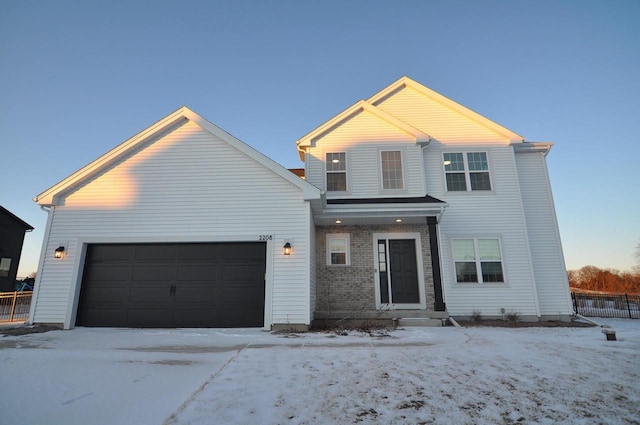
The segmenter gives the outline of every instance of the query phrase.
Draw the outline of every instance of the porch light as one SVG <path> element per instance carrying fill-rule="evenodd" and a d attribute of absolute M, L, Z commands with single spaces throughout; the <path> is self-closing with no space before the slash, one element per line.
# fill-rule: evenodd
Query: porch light
<path fill-rule="evenodd" d="M 292 247 L 290 243 L 288 242 L 286 242 L 283 248 L 284 255 L 290 255 L 292 252 Z"/>
<path fill-rule="evenodd" d="M 396 219 L 395 220 L 396 223 L 401 223 L 402 221 L 402 219 L 398 218 Z"/>
<path fill-rule="evenodd" d="M 342 221 L 338 219 L 338 220 L 335 221 L 336 224 L 341 224 L 342 222 Z"/>
<path fill-rule="evenodd" d="M 64 246 L 60 246 L 54 250 L 54 258 L 58 259 L 62 259 L 64 256 L 65 251 L 65 247 Z"/>

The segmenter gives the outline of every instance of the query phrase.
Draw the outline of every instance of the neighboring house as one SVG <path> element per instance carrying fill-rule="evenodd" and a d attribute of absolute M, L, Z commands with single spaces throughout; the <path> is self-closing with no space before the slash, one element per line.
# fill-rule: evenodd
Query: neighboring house
<path fill-rule="evenodd" d="M 16 216 L 6 209 L 0 206 L 0 292 L 14 291 L 15 284 L 25 233 L 33 230 L 33 227 Z"/>
<path fill-rule="evenodd" d="M 306 329 L 315 320 L 468 317 L 476 310 L 486 317 L 498 317 L 515 310 L 524 320 L 567 319 L 573 314 L 545 158 L 552 144 L 524 142 L 522 137 L 405 77 L 365 101 L 360 101 L 299 140 L 296 145 L 306 170 L 287 170 L 188 109 L 183 107 L 36 197 L 34 201 L 50 211 L 29 322 L 52 323 L 65 326 L 196 327 L 249 327 Z"/>

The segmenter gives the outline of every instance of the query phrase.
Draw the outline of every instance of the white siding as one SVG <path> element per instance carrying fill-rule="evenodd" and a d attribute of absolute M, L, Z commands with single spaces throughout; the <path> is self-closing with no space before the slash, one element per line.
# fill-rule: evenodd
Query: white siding
<path fill-rule="evenodd" d="M 34 322 L 61 323 L 72 320 L 71 308 L 77 293 L 75 276 L 83 266 L 80 256 L 83 243 L 116 241 L 136 242 L 245 241 L 258 240 L 258 235 L 274 235 L 267 253 L 267 276 L 271 272 L 271 294 L 267 294 L 267 311 L 272 310 L 272 323 L 309 324 L 309 236 L 308 205 L 303 199 L 301 190 L 192 122 L 187 123 L 135 153 L 118 164 L 67 195 L 62 205 L 55 208 L 45 247 L 40 286 L 34 309 Z M 67 244 L 67 257 L 63 260 L 54 260 L 52 252 L 61 243 Z M 282 250 L 285 237 L 295 240 L 294 255 L 284 256 Z"/>
<path fill-rule="evenodd" d="M 517 153 L 516 158 L 519 178 L 527 225 L 531 253 L 533 262 L 540 308 L 542 315 L 563 315 L 572 314 L 572 309 L 568 282 L 554 206 L 548 175 L 545 158 L 542 153 Z"/>
<path fill-rule="evenodd" d="M 308 157 L 306 180 L 320 189 L 325 190 L 325 154 L 329 152 L 347 152 L 347 178 L 348 194 L 327 192 L 327 198 L 346 197 L 422 196 L 424 193 L 420 146 L 416 145 L 415 138 L 387 122 L 364 111 L 315 140 Z M 383 191 L 381 187 L 380 150 L 402 150 L 405 191 Z"/>
<path fill-rule="evenodd" d="M 522 316 L 537 316 L 536 293 L 530 258 L 515 161 L 512 148 L 508 146 L 495 146 L 483 148 L 473 147 L 468 150 L 475 151 L 486 151 L 489 159 L 493 191 L 483 192 L 446 192 L 442 164 L 442 151 L 452 152 L 460 147 L 449 147 L 442 145 L 435 145 L 425 149 L 425 166 L 427 177 L 427 193 L 449 203 L 439 225 L 441 238 L 443 283 L 445 287 L 447 310 L 453 315 L 468 315 L 475 309 L 480 311 L 486 316 L 500 315 L 500 308 L 517 310 Z M 452 259 L 451 238 L 496 237 L 500 239 L 506 284 L 459 284 L 455 282 L 454 265 Z"/>
<path fill-rule="evenodd" d="M 420 93 L 409 87 L 405 87 L 391 96 L 382 99 L 374 105 L 377 107 L 412 126 L 428 134 L 435 139 L 441 142 L 452 143 L 466 143 L 471 140 L 481 142 L 507 140 L 507 138 L 470 119 L 458 112 Z"/>

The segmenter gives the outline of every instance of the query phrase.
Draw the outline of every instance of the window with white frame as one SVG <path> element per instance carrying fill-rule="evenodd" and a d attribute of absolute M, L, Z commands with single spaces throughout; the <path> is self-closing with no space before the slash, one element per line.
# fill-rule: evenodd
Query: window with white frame
<path fill-rule="evenodd" d="M 469 239 L 453 239 L 452 242 L 456 279 L 456 283 L 504 283 L 504 278 L 499 238 L 471 238 Z"/>
<path fill-rule="evenodd" d="M 350 265 L 350 234 L 327 234 L 326 241 L 327 257 L 327 265 Z"/>
<path fill-rule="evenodd" d="M 454 153 L 443 153 L 443 160 L 447 191 L 491 191 L 491 185 L 487 154 L 486 152 L 458 152 Z"/>
<path fill-rule="evenodd" d="M 404 189 L 402 159 L 401 151 L 381 151 L 382 186 L 384 190 Z"/>
<path fill-rule="evenodd" d="M 11 258 L 1 258 L 0 261 L 0 277 L 8 277 L 11 265 Z"/>
<path fill-rule="evenodd" d="M 327 191 L 346 191 L 347 189 L 346 152 L 338 152 L 336 153 L 326 153 L 326 183 Z"/>

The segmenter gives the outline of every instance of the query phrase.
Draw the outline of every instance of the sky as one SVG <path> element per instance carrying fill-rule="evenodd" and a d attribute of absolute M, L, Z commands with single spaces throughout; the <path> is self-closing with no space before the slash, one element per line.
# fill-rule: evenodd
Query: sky
<path fill-rule="evenodd" d="M 640 421 L 640 370 L 637 365 L 640 336 L 640 320 L 598 318 L 598 323 L 615 330 L 617 341 L 606 341 L 600 327 L 577 328 L 415 327 L 367 332 L 312 332 L 297 334 L 268 333 L 257 329 L 137 329 L 85 328 L 9 337 L 0 338 L 2 352 L 0 412 L 6 424 L 162 424 L 166 425 L 259 424 L 421 424 L 552 424 L 579 425 L 601 423 L 613 425 L 636 424 Z M 37 400 L 26 404 L 24 395 L 34 393 L 37 388 Z"/>
<path fill-rule="evenodd" d="M 586 265 L 626 270 L 638 263 L 633 254 L 640 241 L 640 142 L 640 2 L 635 0 L 569 1 L 530 0 L 372 1 L 139 1 L 2 1 L 0 18 L 0 204 L 36 228 L 26 236 L 18 276 L 36 271 L 47 218 L 32 198 L 183 105 L 285 166 L 301 168 L 294 141 L 361 99 L 365 99 L 405 75 L 525 137 L 527 141 L 555 142 L 547 159 L 567 268 L 576 269 Z"/>

